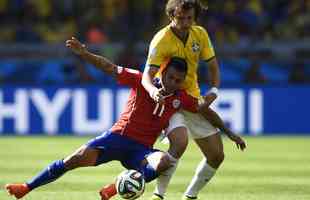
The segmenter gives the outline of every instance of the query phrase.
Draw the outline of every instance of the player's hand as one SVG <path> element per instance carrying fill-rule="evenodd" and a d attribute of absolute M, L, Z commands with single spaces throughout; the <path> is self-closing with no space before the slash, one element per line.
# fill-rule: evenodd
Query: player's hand
<path fill-rule="evenodd" d="M 208 93 L 204 98 L 204 100 L 205 104 L 209 106 L 214 102 L 217 97 L 217 95 L 213 93 Z"/>
<path fill-rule="evenodd" d="M 234 142 L 235 142 L 236 145 L 238 149 L 242 150 L 242 151 L 246 148 L 246 144 L 244 140 L 239 136 L 235 134 L 228 134 L 227 136 Z"/>
<path fill-rule="evenodd" d="M 155 88 L 151 93 L 150 95 L 153 100 L 157 103 L 164 104 L 164 97 L 161 93 L 161 89 L 159 89 Z"/>
<path fill-rule="evenodd" d="M 66 46 L 72 50 L 75 54 L 80 55 L 81 55 L 87 52 L 87 49 L 85 44 L 83 44 L 76 39 L 77 38 L 73 37 L 72 38 L 66 41 Z"/>

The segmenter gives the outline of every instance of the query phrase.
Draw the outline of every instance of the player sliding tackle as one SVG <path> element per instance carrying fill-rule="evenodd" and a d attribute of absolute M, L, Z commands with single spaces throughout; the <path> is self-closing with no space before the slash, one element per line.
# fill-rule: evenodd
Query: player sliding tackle
<path fill-rule="evenodd" d="M 28 193 L 36 188 L 54 181 L 69 171 L 80 167 L 97 166 L 113 160 L 118 160 L 122 165 L 128 169 L 135 169 L 142 173 L 146 182 L 149 182 L 156 178 L 162 172 L 168 169 L 175 160 L 167 153 L 154 149 L 153 145 L 162 130 L 168 126 L 169 120 L 172 115 L 181 109 L 187 110 L 191 112 L 198 112 L 207 109 L 208 105 L 204 104 L 199 105 L 197 100 L 179 89 L 185 79 L 187 71 L 187 64 L 183 59 L 176 57 L 170 58 L 163 67 L 162 75 L 159 79 L 155 79 L 155 84 L 160 90 L 164 100 L 162 104 L 157 103 L 150 97 L 148 93 L 141 84 L 142 74 L 138 71 L 118 66 L 113 63 L 104 57 L 90 53 L 84 45 L 74 38 L 66 41 L 66 46 L 83 59 L 115 78 L 119 84 L 131 87 L 130 95 L 125 109 L 116 123 L 107 131 L 83 145 L 72 154 L 63 159 L 58 160 L 52 163 L 30 181 L 20 184 L 8 184 L 5 186 L 9 193 L 19 199 L 23 197 Z M 111 184 L 100 191 L 101 199 L 107 200 L 116 194 L 115 184 Z"/>

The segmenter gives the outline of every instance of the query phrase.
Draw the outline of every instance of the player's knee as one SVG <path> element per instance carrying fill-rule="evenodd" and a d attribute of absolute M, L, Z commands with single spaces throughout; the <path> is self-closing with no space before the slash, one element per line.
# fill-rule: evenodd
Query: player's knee
<path fill-rule="evenodd" d="M 81 162 L 81 159 L 82 161 L 81 155 L 75 154 L 73 155 L 72 155 L 64 159 L 64 163 L 65 167 L 67 170 L 71 170 L 82 166 L 80 166 Z"/>
<path fill-rule="evenodd" d="M 64 159 L 65 168 L 68 170 L 71 170 L 80 167 L 94 166 L 95 164 L 95 160 L 92 155 L 94 154 L 90 152 L 92 150 L 88 150 L 86 147 L 80 149 L 71 155 Z"/>
<path fill-rule="evenodd" d="M 224 160 L 225 156 L 223 152 L 221 152 L 217 154 L 216 158 L 216 162 L 218 165 L 219 166 Z"/>
<path fill-rule="evenodd" d="M 64 159 L 64 163 L 65 167 L 67 170 L 71 170 L 77 168 L 78 166 L 79 161 L 78 163 L 78 161 L 79 159 L 77 155 L 72 155 Z"/>
<path fill-rule="evenodd" d="M 167 154 L 163 154 L 165 155 L 162 155 L 159 161 L 157 168 L 157 172 L 160 173 L 163 171 L 167 170 L 171 165 L 171 161 L 168 155 Z"/>
<path fill-rule="evenodd" d="M 185 140 L 180 141 L 175 145 L 174 146 L 173 150 L 174 148 L 174 151 L 173 156 L 177 158 L 180 158 L 182 156 L 186 149 L 188 144 L 188 140 L 187 139 Z"/>
<path fill-rule="evenodd" d="M 187 129 L 183 127 L 179 127 L 174 129 L 173 130 L 168 136 L 170 143 L 169 152 L 172 156 L 176 158 L 180 158 L 183 154 L 187 147 L 188 143 Z"/>
<path fill-rule="evenodd" d="M 212 167 L 217 168 L 219 167 L 224 160 L 225 157 L 224 152 L 217 152 L 217 153 L 207 158 L 208 162 Z"/>
<path fill-rule="evenodd" d="M 154 169 L 159 173 L 169 168 L 170 164 L 170 159 L 168 154 L 164 152 L 158 151 L 159 152 L 155 152 L 148 156 L 146 159 L 150 166 Z"/>

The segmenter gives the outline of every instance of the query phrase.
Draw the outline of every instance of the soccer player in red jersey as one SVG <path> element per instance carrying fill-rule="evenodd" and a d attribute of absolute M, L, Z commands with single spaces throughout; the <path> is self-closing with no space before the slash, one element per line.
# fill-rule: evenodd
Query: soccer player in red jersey
<path fill-rule="evenodd" d="M 191 112 L 197 112 L 206 108 L 206 104 L 199 105 L 197 100 L 179 89 L 184 80 L 187 72 L 187 65 L 184 59 L 173 57 L 166 62 L 161 77 L 157 79 L 155 84 L 161 91 L 165 100 L 161 104 L 155 102 L 141 84 L 142 77 L 142 73 L 138 71 L 118 66 L 114 64 L 104 57 L 90 53 L 84 45 L 74 38 L 66 41 L 66 46 L 83 59 L 94 65 L 106 73 L 115 77 L 119 84 L 131 87 L 130 95 L 126 107 L 119 120 L 114 124 L 110 130 L 91 140 L 76 151 L 64 159 L 58 160 L 52 163 L 39 174 L 31 180 L 22 184 L 8 184 L 5 186 L 9 193 L 19 199 L 26 195 L 27 193 L 36 188 L 54 181 L 70 170 L 80 167 L 96 166 L 114 160 L 120 161 L 122 165 L 128 169 L 134 169 L 140 171 L 143 175 L 146 182 L 153 180 L 162 172 L 170 167 L 171 157 L 168 153 L 154 149 L 153 145 L 163 129 L 167 127 L 171 116 L 182 108 Z M 116 194 L 115 184 L 111 184 L 100 192 L 101 198 L 107 200 Z"/>

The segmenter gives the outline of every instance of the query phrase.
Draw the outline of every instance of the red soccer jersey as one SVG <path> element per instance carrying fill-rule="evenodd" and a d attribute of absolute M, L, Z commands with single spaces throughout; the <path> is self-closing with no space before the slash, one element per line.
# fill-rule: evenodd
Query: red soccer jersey
<path fill-rule="evenodd" d="M 118 67 L 117 79 L 119 84 L 126 85 L 131 87 L 130 94 L 126 107 L 124 111 L 117 122 L 112 126 L 111 131 L 128 137 L 138 142 L 150 147 L 154 144 L 161 131 L 166 128 L 172 115 L 182 108 L 191 112 L 197 112 L 198 103 L 197 99 L 187 94 L 185 91 L 181 90 L 174 94 L 165 97 L 165 103 L 161 105 L 155 102 L 141 84 L 142 77 L 142 73 L 136 70 L 126 68 Z"/>

